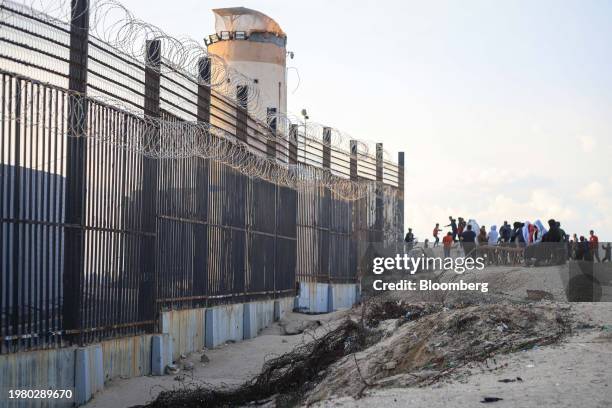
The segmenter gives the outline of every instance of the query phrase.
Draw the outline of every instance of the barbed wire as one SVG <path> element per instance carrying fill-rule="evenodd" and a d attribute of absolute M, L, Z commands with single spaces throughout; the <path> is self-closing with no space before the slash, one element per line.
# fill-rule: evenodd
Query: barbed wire
<path fill-rule="evenodd" d="M 89 19 L 90 35 L 111 47 L 124 56 L 141 65 L 146 56 L 146 45 L 148 41 L 159 41 L 162 55 L 162 63 L 156 69 L 163 74 L 178 72 L 190 78 L 193 82 L 210 87 L 239 106 L 248 106 L 249 116 L 261 126 L 270 130 L 272 122 L 277 124 L 274 132 L 268 132 L 265 137 L 288 139 L 291 123 L 299 123 L 297 116 L 284 114 L 283 112 L 270 113 L 263 103 L 265 92 L 253 79 L 233 68 L 221 57 L 209 53 L 199 42 L 188 37 L 174 37 L 155 25 L 138 19 L 131 11 L 117 0 L 96 0 L 89 3 Z M 21 13 L 28 13 L 40 20 L 69 27 L 73 18 L 70 0 L 23 0 L 20 4 L 9 0 L 0 0 L 0 4 L 8 8 L 18 8 Z M 348 151 L 349 141 L 356 139 L 341 130 L 313 122 L 301 124 L 302 135 L 306 140 L 321 141 L 323 135 L 322 130 L 325 126 L 331 130 L 332 137 L 330 143 L 335 148 Z M 372 157 L 371 142 L 358 139 L 356 155 Z M 202 69 L 208 70 L 211 74 L 205 78 L 199 75 Z M 239 94 L 235 91 L 240 87 L 248 91 Z M 387 151 L 383 150 L 384 157 L 390 157 Z"/>
<path fill-rule="evenodd" d="M 56 87 L 25 77 L 0 70 L 0 74 L 9 74 L 17 80 L 10 87 L 10 96 L 2 86 L 3 98 L 2 119 L 24 127 L 66 136 L 88 138 L 154 159 L 181 159 L 196 157 L 213 160 L 228 166 L 247 176 L 262 179 L 278 185 L 298 190 L 327 188 L 339 198 L 352 201 L 373 196 L 393 197 L 397 195 L 397 189 L 374 180 L 352 180 L 333 174 L 330 169 L 320 168 L 301 163 L 288 163 L 263 154 L 231 133 L 207 122 L 170 119 L 146 115 L 126 104 L 118 106 L 115 100 L 90 97 Z M 61 120 L 45 121 L 45 115 L 33 114 L 38 110 L 46 108 L 41 100 L 40 93 L 33 92 L 32 87 L 35 83 L 59 91 L 54 97 L 50 95 L 45 103 L 56 106 L 61 98 L 62 103 L 55 113 L 60 115 Z M 102 126 L 100 115 L 92 114 L 96 107 L 109 110 L 103 118 L 115 113 L 113 127 Z M 15 110 L 18 103 L 21 108 Z M 23 80 L 25 84 L 18 85 Z"/>

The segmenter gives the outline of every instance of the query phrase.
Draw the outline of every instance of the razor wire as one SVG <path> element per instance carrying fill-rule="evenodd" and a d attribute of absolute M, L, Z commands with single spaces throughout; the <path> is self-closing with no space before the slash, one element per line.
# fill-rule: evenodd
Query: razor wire
<path fill-rule="evenodd" d="M 330 169 L 320 168 L 301 163 L 288 163 L 263 154 L 229 132 L 206 122 L 169 119 L 145 115 L 127 105 L 118 106 L 114 99 L 95 98 L 49 85 L 32 79 L 0 70 L 0 73 L 11 75 L 18 81 L 12 86 L 10 98 L 2 97 L 7 105 L 2 108 L 2 121 L 14 121 L 18 125 L 72 137 L 84 137 L 154 159 L 184 159 L 195 157 L 213 160 L 228 166 L 247 176 L 260 179 L 298 191 L 316 188 L 327 188 L 339 198 L 349 201 L 357 200 L 375 195 L 389 197 L 397 195 L 397 189 L 380 182 L 369 180 L 352 180 L 333 174 Z M 36 84 L 55 89 L 63 100 L 62 121 L 46 122 L 37 115 L 27 115 L 28 107 L 41 107 L 40 96 L 35 98 L 33 92 L 25 92 L 21 87 Z M 96 115 L 92 115 L 87 121 L 82 121 L 91 106 L 99 106 L 117 114 L 116 122 L 111 131 L 98 124 Z M 8 104 L 23 106 L 18 116 L 15 109 L 8 109 Z M 133 129 L 135 124 L 136 131 L 127 132 L 127 128 Z M 23 81 L 25 85 L 15 85 Z"/>
<path fill-rule="evenodd" d="M 265 91 L 256 84 L 254 80 L 228 65 L 224 59 L 207 51 L 200 43 L 188 37 L 174 37 L 155 25 L 138 19 L 131 11 L 117 0 L 99 0 L 90 2 L 89 11 L 90 35 L 135 61 L 144 61 L 146 54 L 146 42 L 154 40 L 159 41 L 163 62 L 158 68 L 161 73 L 179 72 L 188 77 L 195 83 L 208 86 L 239 106 L 247 106 L 251 118 L 264 128 L 270 129 L 272 123 L 277 124 L 273 135 L 269 131 L 264 137 L 288 139 L 290 125 L 297 122 L 297 117 L 280 112 L 270 113 L 261 101 Z M 16 3 L 10 0 L 0 0 L 0 6 L 16 9 L 23 13 L 30 13 L 39 20 L 68 27 L 73 19 L 70 0 L 25 0 L 21 3 Z M 308 141 L 318 142 L 322 140 L 322 128 L 326 127 L 331 130 L 331 146 L 348 152 L 349 141 L 356 141 L 357 147 L 355 153 L 360 157 L 372 156 L 371 148 L 372 142 L 354 139 L 348 134 L 338 129 L 313 122 L 301 124 L 302 136 Z M 202 78 L 199 74 L 202 62 L 210 71 L 210 78 Z M 244 87 L 248 91 L 238 95 L 236 91 L 238 87 Z M 389 153 L 383 149 L 383 156 L 390 157 Z"/>

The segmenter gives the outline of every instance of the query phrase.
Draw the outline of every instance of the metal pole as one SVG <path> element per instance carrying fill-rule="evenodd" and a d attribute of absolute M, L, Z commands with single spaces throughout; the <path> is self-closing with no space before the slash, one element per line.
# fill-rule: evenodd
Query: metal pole
<path fill-rule="evenodd" d="M 375 242 L 379 242 L 383 240 L 384 220 L 383 177 L 383 143 L 376 143 L 376 180 L 377 184 L 376 193 L 376 213 Z"/>
<path fill-rule="evenodd" d="M 298 164 L 298 124 L 291 124 L 289 132 L 289 142 L 288 146 L 289 152 L 289 164 Z"/>
<path fill-rule="evenodd" d="M 72 0 L 71 5 L 70 51 L 69 74 L 69 88 L 71 92 L 68 97 L 68 122 L 66 163 L 65 224 L 66 222 L 64 249 L 63 298 L 63 329 L 78 332 L 77 342 L 82 343 L 83 338 L 81 333 L 82 325 L 84 262 L 85 183 L 86 159 L 87 152 L 86 145 L 87 101 L 85 97 L 87 88 L 88 44 L 89 22 L 89 0 Z"/>
<path fill-rule="evenodd" d="M 156 235 L 158 179 L 158 160 L 150 155 L 154 155 L 160 147 L 160 131 L 159 124 L 154 122 L 145 122 L 147 127 L 152 125 L 152 129 L 147 129 L 147 136 L 151 139 L 146 141 L 145 154 L 143 158 L 142 191 L 142 200 L 143 215 L 142 234 L 140 244 L 140 264 L 139 315 L 140 321 L 152 320 L 156 312 L 156 281 L 157 271 L 156 267 L 157 255 Z M 145 89 L 144 112 L 147 117 L 160 117 L 160 94 L 161 44 L 159 40 L 148 40 L 146 44 L 145 69 Z"/>
<path fill-rule="evenodd" d="M 248 116 L 248 86 L 237 86 L 237 100 L 238 100 L 236 116 L 236 137 L 243 142 L 247 142 Z"/>
<path fill-rule="evenodd" d="M 399 200 L 399 221 L 398 219 L 399 226 L 399 230 L 402 231 L 400 235 L 399 240 L 402 240 L 403 238 L 401 234 L 403 234 L 404 228 L 404 188 L 405 180 L 404 182 L 405 172 L 404 160 L 405 160 L 404 152 L 398 152 L 398 178 Z"/>

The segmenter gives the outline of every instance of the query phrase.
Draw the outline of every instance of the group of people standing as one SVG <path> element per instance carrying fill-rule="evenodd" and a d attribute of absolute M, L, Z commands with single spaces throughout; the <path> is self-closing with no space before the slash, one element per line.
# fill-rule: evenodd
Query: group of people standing
<path fill-rule="evenodd" d="M 562 246 L 568 258 L 579 260 L 588 260 L 601 262 L 612 261 L 611 256 L 612 247 L 610 243 L 601 246 L 605 255 L 601 260 L 599 254 L 599 239 L 592 229 L 589 233 L 589 238 L 575 234 L 571 238 L 561 227 L 561 223 L 553 219 L 547 220 L 548 229 L 539 219 L 532 223 L 528 221 L 524 222 L 516 221 L 511 225 L 505 220 L 499 229 L 493 224 L 488 232 L 485 226 L 479 226 L 475 220 L 471 219 L 467 221 L 462 217 L 454 218 L 449 215 L 449 224 L 443 227 L 450 227 L 450 231 L 446 233 L 442 239 L 442 243 L 445 257 L 449 257 L 453 243 L 460 242 L 466 254 L 470 253 L 476 246 L 512 245 L 525 248 L 541 243 L 549 243 L 566 244 L 561 246 L 554 244 L 555 248 Z M 439 223 L 436 223 L 432 233 L 433 239 L 433 247 L 440 245 L 440 237 L 442 230 Z M 410 227 L 405 238 L 410 250 L 415 242 L 415 237 Z M 429 246 L 429 240 L 425 239 L 425 246 Z M 542 247 L 542 245 L 537 245 L 531 248 Z M 534 251 L 538 255 L 543 251 Z"/>

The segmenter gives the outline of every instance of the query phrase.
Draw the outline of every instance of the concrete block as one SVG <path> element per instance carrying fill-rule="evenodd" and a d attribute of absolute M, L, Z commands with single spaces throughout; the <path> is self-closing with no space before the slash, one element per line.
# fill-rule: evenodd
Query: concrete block
<path fill-rule="evenodd" d="M 0 355 L 0 390 L 17 389 L 68 389 L 75 391 L 75 348 L 71 347 L 66 348 L 38 350 L 5 354 Z M 74 407 L 75 396 L 73 391 L 73 398 L 52 400 L 43 402 L 37 399 L 16 401 L 7 405 L 0 402 L 0 406 L 15 407 L 66 407 Z M 6 394 L 0 397 L 0 401 L 6 401 Z"/>
<path fill-rule="evenodd" d="M 107 340 L 101 343 L 104 357 L 104 366 L 105 382 L 109 381 L 115 378 L 129 378 L 151 374 L 151 335 L 140 335 L 136 336 L 124 337 Z"/>
<path fill-rule="evenodd" d="M 168 334 L 163 334 L 163 345 L 165 353 L 165 360 L 166 364 L 169 364 L 174 362 L 175 360 L 173 356 L 174 356 L 174 344 L 172 336 Z"/>
<path fill-rule="evenodd" d="M 297 301 L 298 301 L 298 305 L 297 310 L 306 313 L 327 313 L 329 310 L 328 300 L 329 302 L 329 284 L 324 283 L 300 282 L 300 289 Z"/>
<path fill-rule="evenodd" d="M 98 392 L 103 390 L 104 386 L 104 367 L 103 350 L 101 344 L 97 344 L 90 347 L 90 358 L 91 380 L 91 391 L 92 395 Z"/>
<path fill-rule="evenodd" d="M 256 311 L 257 329 L 258 332 L 262 330 L 272 324 L 274 320 L 274 301 L 270 300 L 265 301 L 255 302 Z"/>
<path fill-rule="evenodd" d="M 75 393 L 74 391 L 75 402 L 76 406 L 83 405 L 90 400 L 92 396 L 90 378 L 90 371 L 89 348 L 79 348 L 75 350 Z"/>
<path fill-rule="evenodd" d="M 243 339 L 251 339 L 257 336 L 258 332 L 257 313 L 256 303 L 245 303 L 243 306 Z"/>
<path fill-rule="evenodd" d="M 283 316 L 283 310 L 281 302 L 278 300 L 274 300 L 274 320 L 275 322 L 280 320 Z"/>
<path fill-rule="evenodd" d="M 206 347 L 211 348 L 215 347 L 229 340 L 239 341 L 243 339 L 244 315 L 244 308 L 242 304 L 220 306 L 206 309 L 205 322 L 205 340 Z"/>
<path fill-rule="evenodd" d="M 174 310 L 161 313 L 161 330 L 163 334 L 168 334 L 172 337 L 173 349 L 173 360 L 177 360 L 181 354 L 188 354 L 202 349 L 205 345 L 205 308 L 196 308 L 194 309 Z"/>
<path fill-rule="evenodd" d="M 167 354 L 164 353 L 164 340 L 162 335 L 153 335 L 151 338 L 151 374 L 155 376 L 160 376 L 164 374 L 164 370 L 166 365 Z"/>
<path fill-rule="evenodd" d="M 329 286 L 332 288 L 331 301 L 334 310 L 350 308 L 357 303 L 357 296 L 358 284 L 333 284 Z"/>

